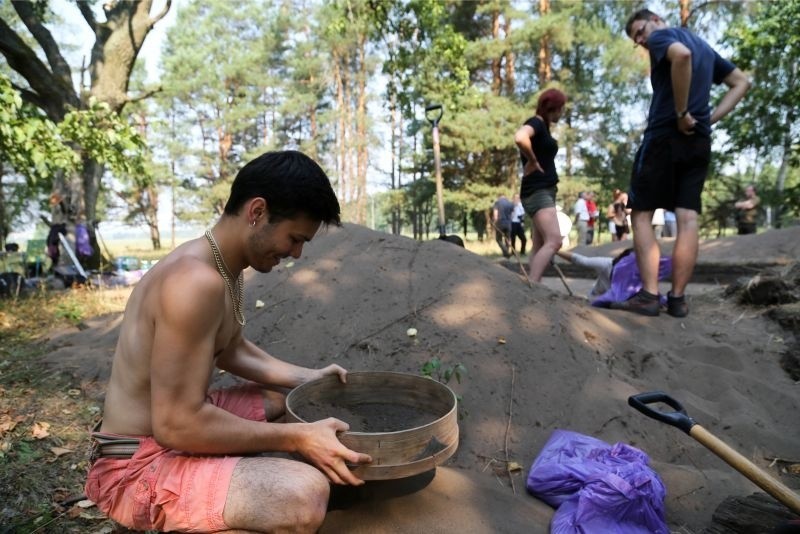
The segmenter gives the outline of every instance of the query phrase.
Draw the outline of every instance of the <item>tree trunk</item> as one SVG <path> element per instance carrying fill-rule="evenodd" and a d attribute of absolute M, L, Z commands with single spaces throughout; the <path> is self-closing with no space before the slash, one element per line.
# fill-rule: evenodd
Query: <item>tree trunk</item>
<path fill-rule="evenodd" d="M 158 224 L 157 213 L 152 211 L 148 215 L 147 219 L 150 232 L 150 237 L 154 250 L 161 250 L 161 246 L 160 231 Z M 153 207 L 151 204 L 151 211 Z"/>
<path fill-rule="evenodd" d="M 3 189 L 3 180 L 4 174 L 2 165 L 0 165 L 0 250 L 4 250 L 7 238 L 10 233 L 9 217 L 7 212 L 5 198 L 5 193 Z"/>
<path fill-rule="evenodd" d="M 74 225 L 83 223 L 87 225 L 92 253 L 81 260 L 84 267 L 91 269 L 99 268 L 103 259 L 102 252 L 98 245 L 94 229 L 96 220 L 96 206 L 99 193 L 101 180 L 104 172 L 104 166 L 93 160 L 85 159 L 83 167 L 83 180 L 82 187 L 83 193 L 81 205 L 77 208 L 77 217 L 67 219 L 59 222 L 66 222 L 69 230 L 74 231 Z"/>
<path fill-rule="evenodd" d="M 505 62 L 505 69 L 506 73 L 505 80 L 505 85 L 506 95 L 510 97 L 514 95 L 515 89 L 515 54 L 509 47 L 505 52 L 504 56 Z M 504 25 L 505 40 L 510 43 L 511 37 L 510 35 L 511 31 L 511 21 L 507 16 Z"/>
<path fill-rule="evenodd" d="M 501 66 L 501 62 L 502 56 L 500 56 L 491 58 L 491 65 L 492 77 L 491 90 L 493 95 L 500 95 L 502 85 Z M 492 12 L 492 38 L 495 42 L 499 40 L 500 19 L 499 20 L 500 13 L 496 10 Z"/>
<path fill-rule="evenodd" d="M 781 162 L 776 179 L 776 187 L 775 191 L 777 199 L 782 199 L 785 188 L 785 184 L 791 163 L 792 147 L 792 140 L 790 123 L 785 130 L 784 140 L 782 148 L 782 153 Z M 783 205 L 779 201 L 775 207 L 774 224 L 775 228 L 782 228 L 782 221 Z M 794 119 L 789 116 L 792 114 L 787 114 L 787 122 Z"/>
<path fill-rule="evenodd" d="M 334 52 L 332 57 L 335 98 L 338 107 L 337 120 L 337 135 L 335 140 L 337 149 L 338 192 L 340 201 L 344 202 L 346 194 L 346 175 L 347 169 L 346 146 L 345 139 L 346 135 L 345 114 L 344 109 L 345 103 L 343 82 L 341 72 L 339 67 L 340 61 L 338 54 Z"/>
<path fill-rule="evenodd" d="M 151 240 L 154 250 L 161 250 L 160 232 L 158 225 L 158 188 L 151 184 L 144 187 L 139 186 L 139 191 L 137 191 L 138 207 L 150 230 Z M 148 127 L 147 116 L 143 112 L 136 115 L 139 134 L 146 140 L 148 135 Z M 174 182 L 174 165 L 172 169 L 173 180 Z"/>
<path fill-rule="evenodd" d="M 538 56 L 538 75 L 540 88 L 542 88 L 552 79 L 552 71 L 549 34 L 547 33 L 540 38 L 540 48 Z M 539 0 L 539 9 L 541 17 L 550 13 L 550 0 Z"/>
<path fill-rule="evenodd" d="M 309 156 L 316 160 L 319 159 L 317 138 L 318 136 L 318 128 L 317 109 L 313 105 L 308 108 L 310 137 L 311 141 L 309 149 Z M 314 82 L 313 76 L 311 79 L 312 86 Z"/>
<path fill-rule="evenodd" d="M 679 0 L 679 4 L 681 27 L 687 28 L 688 26 L 689 17 L 691 13 L 690 8 L 690 4 L 691 0 Z"/>
<path fill-rule="evenodd" d="M 396 92 L 392 81 L 389 98 L 390 116 L 390 191 L 394 192 L 398 189 L 396 172 L 397 168 L 398 154 L 398 137 L 397 133 L 398 125 L 398 116 Z M 399 217 L 398 210 L 392 201 L 391 208 L 391 230 L 393 235 L 399 235 Z"/>
<path fill-rule="evenodd" d="M 567 126 L 564 137 L 565 153 L 565 176 L 570 177 L 573 175 L 573 163 L 575 144 L 572 134 L 573 130 L 572 112 L 566 111 L 565 123 Z M 577 87 L 583 86 L 583 61 L 582 48 L 580 44 L 576 44 L 572 53 L 572 67 L 573 77 Z"/>
<path fill-rule="evenodd" d="M 356 220 L 358 224 L 366 224 L 366 202 L 367 198 L 366 189 L 368 162 L 368 149 L 369 145 L 367 127 L 367 95 L 366 86 L 368 74 L 368 68 L 366 56 L 366 35 L 362 33 L 359 37 L 358 53 L 357 94 L 356 125 L 356 145 L 357 187 L 355 192 L 356 214 Z"/>
<path fill-rule="evenodd" d="M 355 138 L 354 132 L 352 82 L 349 71 L 343 69 L 344 105 L 344 118 L 345 132 L 344 141 L 345 157 L 347 161 L 347 188 L 345 198 L 347 202 L 352 202 L 355 197 L 355 191 L 357 186 L 354 174 L 357 174 L 357 168 L 354 156 L 355 147 L 354 146 Z M 348 61 L 344 66 L 346 68 Z"/>

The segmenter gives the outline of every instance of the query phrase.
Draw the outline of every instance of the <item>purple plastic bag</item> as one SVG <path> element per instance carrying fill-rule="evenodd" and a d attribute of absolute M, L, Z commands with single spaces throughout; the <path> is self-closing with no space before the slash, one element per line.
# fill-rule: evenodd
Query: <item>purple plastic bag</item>
<path fill-rule="evenodd" d="M 591 305 L 598 307 L 609 307 L 611 302 L 619 302 L 627 300 L 640 290 L 643 285 L 636 261 L 635 253 L 631 253 L 619 260 L 613 268 L 610 287 L 607 291 L 592 300 Z M 672 261 L 670 257 L 661 257 L 659 263 L 658 280 L 665 280 L 671 276 L 672 268 Z M 666 304 L 666 297 L 662 295 L 662 304 Z"/>
<path fill-rule="evenodd" d="M 565 430 L 555 430 L 530 469 L 526 485 L 529 492 L 557 509 L 551 521 L 551 534 L 580 533 L 665 534 L 669 532 L 664 519 L 664 500 L 666 492 L 658 474 L 649 467 L 649 458 L 645 453 L 622 442 L 612 446 L 596 438 Z"/>
<path fill-rule="evenodd" d="M 87 228 L 84 224 L 79 223 L 75 225 L 76 246 L 76 250 L 79 255 L 85 256 L 89 256 L 92 254 L 93 250 L 90 244 L 90 239 Z"/>

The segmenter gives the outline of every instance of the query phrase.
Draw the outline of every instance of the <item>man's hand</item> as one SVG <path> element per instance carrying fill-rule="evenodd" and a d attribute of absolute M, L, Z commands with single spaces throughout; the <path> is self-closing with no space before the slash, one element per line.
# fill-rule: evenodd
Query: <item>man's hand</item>
<path fill-rule="evenodd" d="M 687 112 L 683 117 L 677 120 L 678 129 L 682 134 L 687 135 L 694 135 L 694 128 L 697 122 L 691 114 Z"/>
<path fill-rule="evenodd" d="M 524 176 L 527 176 L 535 172 L 545 173 L 544 172 L 537 159 L 528 160 L 525 165 L 523 171 Z"/>
<path fill-rule="evenodd" d="M 323 368 L 312 370 L 309 377 L 304 381 L 307 382 L 321 378 L 328 375 L 338 375 L 339 379 L 341 383 L 346 383 L 347 370 L 336 364 L 331 364 Z"/>
<path fill-rule="evenodd" d="M 307 459 L 327 476 L 332 483 L 340 485 L 362 485 L 364 481 L 356 477 L 350 470 L 347 464 L 361 465 L 371 463 L 372 459 L 369 455 L 350 450 L 341 443 L 337 436 L 337 432 L 343 432 L 349 429 L 349 424 L 335 418 L 331 417 L 326 419 L 311 423 L 299 423 L 303 430 L 298 441 L 297 452 Z"/>

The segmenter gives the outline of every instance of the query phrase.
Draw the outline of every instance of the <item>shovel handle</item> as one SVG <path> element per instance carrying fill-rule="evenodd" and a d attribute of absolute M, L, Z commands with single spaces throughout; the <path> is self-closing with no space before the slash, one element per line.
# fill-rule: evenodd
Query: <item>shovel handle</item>
<path fill-rule="evenodd" d="M 800 514 L 800 497 L 792 490 L 698 424 L 690 417 L 680 403 L 662 391 L 654 391 L 630 396 L 627 403 L 640 412 L 652 418 L 678 428 L 684 431 L 777 500 L 794 512 Z M 649 407 L 652 403 L 664 403 L 673 408 L 676 412 L 662 412 Z"/>
<path fill-rule="evenodd" d="M 628 404 L 643 414 L 649 417 L 680 429 L 689 434 L 692 428 L 696 423 L 687 413 L 681 404 L 667 394 L 661 391 L 653 391 L 630 396 L 628 399 Z M 673 408 L 675 412 L 663 412 L 649 407 L 648 405 L 655 403 L 663 403 Z"/>
<path fill-rule="evenodd" d="M 689 433 L 692 437 L 777 500 L 782 503 L 795 513 L 800 514 L 800 496 L 782 483 L 708 431 L 699 424 L 695 424 Z"/>
<path fill-rule="evenodd" d="M 425 110 L 425 114 L 426 118 L 433 126 L 437 126 L 443 114 L 443 109 L 441 104 L 434 104 L 426 107 Z M 433 115 L 435 111 L 438 111 L 438 114 Z"/>

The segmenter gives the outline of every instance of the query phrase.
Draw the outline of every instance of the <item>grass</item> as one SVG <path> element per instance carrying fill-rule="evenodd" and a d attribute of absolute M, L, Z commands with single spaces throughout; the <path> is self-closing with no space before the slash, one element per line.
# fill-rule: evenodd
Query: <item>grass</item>
<path fill-rule="evenodd" d="M 59 292 L 38 292 L 23 298 L 0 300 L 0 504 L 0 533 L 58 533 L 121 532 L 95 508 L 82 508 L 76 503 L 83 494 L 83 486 L 88 466 L 89 439 L 88 432 L 99 415 L 100 408 L 95 401 L 86 397 L 77 379 L 69 374 L 43 367 L 40 359 L 47 349 L 43 339 L 54 330 L 73 328 L 94 316 L 123 310 L 130 289 L 101 290 L 78 288 Z"/>

